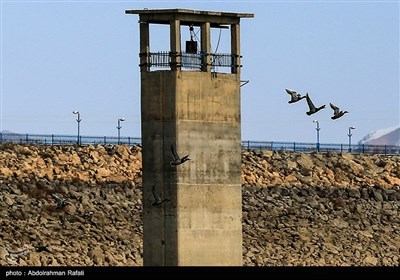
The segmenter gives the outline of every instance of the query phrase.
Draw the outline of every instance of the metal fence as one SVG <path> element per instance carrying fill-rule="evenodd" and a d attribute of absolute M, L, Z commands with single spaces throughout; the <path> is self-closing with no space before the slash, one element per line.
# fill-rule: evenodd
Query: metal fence
<path fill-rule="evenodd" d="M 242 141 L 242 148 L 246 149 L 261 150 L 281 151 L 304 152 L 325 152 L 348 153 L 373 154 L 378 154 L 393 155 L 400 154 L 400 146 L 386 145 L 374 145 L 356 144 L 352 145 L 344 144 L 326 144 L 322 143 L 318 144 L 314 143 L 288 142 L 277 142 L 269 141 L 265 142 L 259 141 Z"/>
<path fill-rule="evenodd" d="M 35 144 L 42 145 L 71 145 L 75 144 L 86 145 L 97 145 L 95 144 L 104 145 L 119 145 L 117 144 L 133 146 L 134 145 L 141 145 L 141 138 L 137 137 L 124 137 L 102 136 L 80 136 L 78 141 L 78 136 L 64 135 L 58 135 L 50 134 L 52 135 L 29 134 L 19 134 L 11 133 L 13 134 L 0 133 L 0 142 L 23 143 Z"/>
<path fill-rule="evenodd" d="M 319 145 L 315 143 L 289 142 L 257 141 L 242 141 L 241 143 L 243 149 L 279 151 L 304 152 L 325 152 L 348 153 L 375 154 L 396 155 L 400 155 L 400 146 L 382 145 L 373 145 L 355 144 L 350 146 L 347 144 L 328 144 L 320 143 Z M 0 143 L 25 143 L 43 145 L 71 145 L 78 144 L 78 137 L 69 135 L 53 135 L 27 134 L 5 133 L 0 133 Z M 118 145 L 118 144 L 131 146 L 136 145 L 141 145 L 141 137 L 124 137 L 102 136 L 79 136 L 79 145 Z"/>
<path fill-rule="evenodd" d="M 161 51 L 158 52 L 141 53 L 139 57 L 148 56 L 149 61 L 147 66 L 151 68 L 170 68 L 172 61 L 176 59 L 176 57 L 180 56 L 180 63 L 175 66 L 188 69 L 195 69 L 200 70 L 204 66 L 205 56 L 208 55 L 211 57 L 211 67 L 237 67 L 237 56 L 232 54 L 222 53 L 215 54 L 213 53 L 209 54 L 205 54 L 201 52 L 193 53 L 182 52 L 180 53 L 173 53 L 166 51 Z"/>

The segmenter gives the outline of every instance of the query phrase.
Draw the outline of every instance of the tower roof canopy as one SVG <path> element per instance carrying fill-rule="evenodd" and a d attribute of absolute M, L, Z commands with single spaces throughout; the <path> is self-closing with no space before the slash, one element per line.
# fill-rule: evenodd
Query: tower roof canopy
<path fill-rule="evenodd" d="M 159 9 L 151 10 L 145 9 L 143 10 L 126 10 L 125 13 L 128 14 L 138 14 L 141 22 L 153 23 L 158 24 L 169 24 L 171 20 L 179 20 L 181 25 L 191 25 L 198 26 L 202 23 L 209 22 L 212 27 L 220 27 L 221 25 L 234 24 L 239 24 L 241 18 L 253 18 L 255 14 L 245 13 L 217 12 L 215 11 L 202 11 L 186 9 Z"/>

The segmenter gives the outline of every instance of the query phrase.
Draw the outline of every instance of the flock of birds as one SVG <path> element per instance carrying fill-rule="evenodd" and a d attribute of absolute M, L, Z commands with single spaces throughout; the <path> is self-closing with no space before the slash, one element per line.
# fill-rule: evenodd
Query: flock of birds
<path fill-rule="evenodd" d="M 294 90 L 289 89 L 285 89 L 287 93 L 292 97 L 287 103 L 295 103 L 305 98 L 307 102 L 309 109 L 310 110 L 305 113 L 309 116 L 325 108 L 327 105 L 316 107 L 311 100 L 308 93 L 302 96 Z M 7 262 L 12 263 L 16 263 L 14 258 L 19 255 L 23 255 L 30 251 L 31 247 L 24 246 L 16 251 L 12 251 L 0 250 L 1 255 Z M 171 144 L 172 162 L 171 160 L 169 164 L 172 166 L 177 166 L 182 164 L 190 159 L 188 154 L 182 157 L 180 157 L 175 149 L 174 145 Z M 152 204 L 154 206 L 158 206 L 171 200 L 164 198 L 163 200 L 160 194 L 156 192 L 155 184 L 154 186 L 153 184 L 152 189 L 153 198 L 154 200 Z M 55 202 L 56 206 L 58 210 L 65 208 L 68 204 L 67 200 L 58 196 L 55 193 L 51 194 Z M 330 118 L 334 120 L 341 117 L 349 111 L 341 111 L 338 107 L 331 103 L 330 102 L 330 106 L 333 110 L 333 116 Z M 37 252 L 44 251 L 51 252 L 44 246 L 39 246 L 35 248 Z"/>
<path fill-rule="evenodd" d="M 173 160 L 168 163 L 172 166 L 176 166 L 182 164 L 187 161 L 192 159 L 189 158 L 189 154 L 186 155 L 182 157 L 179 156 L 175 149 L 174 145 L 172 144 L 171 143 L 171 148 L 172 156 Z M 163 200 L 160 195 L 160 194 L 156 192 L 155 185 L 153 185 L 152 188 L 152 192 L 154 200 L 155 201 L 151 204 L 154 206 L 158 206 L 164 203 L 169 201 L 169 199 L 164 198 Z"/>
<path fill-rule="evenodd" d="M 290 103 L 295 103 L 301 100 L 302 99 L 306 98 L 306 99 L 309 109 L 310 110 L 305 113 L 309 116 L 325 108 L 327 106 L 325 105 L 321 105 L 323 106 L 316 107 L 311 100 L 308 93 L 305 93 L 307 94 L 302 96 L 302 95 L 291 89 L 285 89 L 287 93 L 291 96 L 291 99 L 287 102 Z M 337 106 L 331 103 L 330 102 L 330 106 L 333 110 L 333 116 L 330 118 L 333 120 L 337 119 L 341 117 L 345 114 L 350 112 L 343 110 L 345 111 L 340 110 Z"/>
<path fill-rule="evenodd" d="M 302 95 L 291 89 L 285 89 L 287 93 L 292 97 L 287 103 L 295 103 L 305 98 L 307 102 L 309 109 L 310 110 L 305 113 L 309 116 L 325 108 L 327 105 L 321 105 L 323 106 L 316 107 L 311 100 L 308 93 L 302 96 Z M 190 159 L 188 154 L 182 157 L 180 157 L 175 149 L 174 145 L 171 144 L 172 160 L 169 164 L 172 166 L 177 166 L 191 159 Z M 155 184 L 154 186 L 153 184 L 152 189 L 153 198 L 154 200 L 152 204 L 154 206 L 158 206 L 164 203 L 169 201 L 169 199 L 162 199 L 160 194 L 156 192 Z M 341 117 L 349 111 L 341 111 L 338 107 L 331 103 L 330 102 L 330 106 L 333 110 L 333 116 L 330 118 L 334 120 Z M 69 203 L 65 200 L 56 195 L 52 194 L 56 204 L 56 209 L 62 209 Z"/>
<path fill-rule="evenodd" d="M 309 116 L 325 108 L 327 105 L 321 105 L 323 106 L 316 107 L 311 100 L 308 93 L 302 96 L 302 95 L 291 89 L 285 89 L 287 93 L 292 97 L 287 103 L 295 103 L 305 98 L 307 102 L 309 109 L 310 110 L 305 113 Z M 171 151 L 173 160 L 169 162 L 171 166 L 176 166 L 182 164 L 190 159 L 188 154 L 180 158 L 177 152 L 176 152 L 175 148 L 171 143 Z M 154 200 L 152 204 L 154 206 L 158 206 L 164 203 L 169 201 L 169 199 L 162 199 L 159 193 L 156 192 L 155 184 L 154 186 L 153 184 L 152 189 L 153 198 Z M 330 106 L 333 110 L 333 116 L 331 117 L 332 121 L 341 117 L 345 114 L 350 112 L 340 110 L 337 106 L 330 102 Z M 59 201 L 57 204 L 59 205 Z"/>
<path fill-rule="evenodd" d="M 189 158 L 189 154 L 186 155 L 182 157 L 179 156 L 175 149 L 174 145 L 171 144 L 171 147 L 172 159 L 169 164 L 172 166 L 177 166 L 191 159 Z M 67 200 L 53 193 L 51 195 L 54 200 L 56 207 L 57 210 L 61 210 L 65 208 L 69 203 Z M 152 187 L 152 192 L 154 200 L 152 204 L 154 206 L 158 206 L 166 202 L 170 201 L 170 200 L 166 198 L 162 199 L 160 194 L 156 192 L 156 189 L 154 184 Z"/>
<path fill-rule="evenodd" d="M 298 93 L 294 90 L 289 89 L 285 89 L 287 93 L 292 97 L 287 103 L 295 103 L 305 98 L 307 102 L 309 109 L 310 110 L 305 113 L 309 116 L 325 108 L 327 105 L 321 105 L 323 106 L 316 107 L 311 100 L 308 93 L 302 96 L 302 95 Z M 171 166 L 176 166 L 182 164 L 190 159 L 188 154 L 182 157 L 180 157 L 176 151 L 174 146 L 171 143 L 171 151 L 173 160 L 169 162 Z M 154 200 L 152 204 L 153 206 L 157 206 L 169 201 L 169 199 L 162 199 L 159 193 L 156 192 L 155 185 L 153 185 L 152 190 L 153 198 Z M 350 112 L 341 110 L 335 105 L 330 102 L 330 106 L 333 110 L 333 116 L 331 117 L 332 121 L 341 117 L 345 114 Z M 57 205 L 61 204 L 58 200 Z"/>
<path fill-rule="evenodd" d="M 325 108 L 327 105 L 321 105 L 323 106 L 316 107 L 311 100 L 308 93 L 302 96 L 302 95 L 291 89 L 285 89 L 287 93 L 292 97 L 287 103 L 295 103 L 305 98 L 307 102 L 309 109 L 310 110 L 305 113 L 309 116 Z M 175 149 L 174 145 L 171 144 L 172 160 L 169 164 L 172 166 L 177 166 L 191 159 L 190 159 L 188 154 L 182 157 L 179 156 Z M 152 204 L 154 206 L 158 206 L 164 203 L 169 201 L 169 199 L 162 199 L 160 194 L 156 192 L 155 184 L 154 186 L 153 184 L 152 189 L 153 198 L 154 200 Z M 338 107 L 331 103 L 330 102 L 330 106 L 333 110 L 333 116 L 331 117 L 332 121 L 341 117 L 345 114 L 350 112 L 340 110 Z M 56 204 L 56 209 L 62 209 L 69 203 L 65 200 L 56 195 L 52 194 Z"/>

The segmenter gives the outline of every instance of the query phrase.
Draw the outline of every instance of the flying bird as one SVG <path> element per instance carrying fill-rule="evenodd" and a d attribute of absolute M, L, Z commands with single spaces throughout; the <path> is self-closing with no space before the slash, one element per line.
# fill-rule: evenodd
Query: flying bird
<path fill-rule="evenodd" d="M 309 107 L 309 111 L 306 112 L 307 115 L 311 115 L 317 112 L 322 109 L 324 109 L 326 105 L 323 105 L 319 107 L 315 107 L 315 106 L 312 102 L 307 92 L 306 97 L 307 103 Z"/>
<path fill-rule="evenodd" d="M 171 143 L 171 148 L 173 159 L 174 160 L 170 161 L 170 165 L 173 166 L 179 165 L 183 163 L 188 160 L 192 160 L 189 158 L 189 154 L 186 155 L 181 158 L 180 158 L 175 150 L 174 146 Z"/>
<path fill-rule="evenodd" d="M 162 203 L 167 202 L 170 200 L 168 199 L 161 199 L 160 194 L 157 194 L 155 190 L 155 186 L 154 184 L 152 188 L 152 192 L 154 200 L 154 201 L 152 205 L 155 206 L 161 205 Z"/>
<path fill-rule="evenodd" d="M 301 100 L 302 99 L 307 97 L 305 96 L 301 96 L 301 94 L 299 94 L 294 90 L 289 89 L 285 89 L 288 94 L 291 95 L 291 100 L 288 101 L 288 103 L 294 103 Z"/>
<path fill-rule="evenodd" d="M 330 102 L 330 106 L 334 111 L 334 113 L 332 117 L 330 118 L 333 120 L 337 119 L 343 116 L 345 114 L 350 112 L 346 111 L 343 111 L 339 110 L 339 108 L 333 104 L 331 103 Z"/>
<path fill-rule="evenodd" d="M 44 252 L 53 253 L 47 248 L 48 246 L 46 245 L 40 245 L 35 247 L 36 252 Z"/>
<path fill-rule="evenodd" d="M 55 199 L 56 206 L 57 205 L 56 209 L 63 209 L 66 205 L 66 200 L 61 198 L 55 194 L 54 193 L 50 195 Z"/>

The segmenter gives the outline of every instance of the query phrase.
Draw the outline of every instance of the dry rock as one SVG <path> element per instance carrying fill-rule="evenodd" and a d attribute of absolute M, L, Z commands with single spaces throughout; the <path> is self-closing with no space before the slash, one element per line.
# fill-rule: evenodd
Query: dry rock
<path fill-rule="evenodd" d="M 242 151 L 243 261 L 244 266 L 321 266 L 325 265 L 342 266 L 398 266 L 400 245 L 400 185 L 400 156 L 394 156 L 323 153 L 313 154 L 248 150 Z M 24 266 L 104 266 L 143 265 L 142 182 L 141 163 L 142 157 L 140 147 L 90 145 L 86 146 L 45 146 L 0 144 L 0 253 L 7 249 L 19 248 L 26 244 L 33 246 L 43 245 L 50 251 L 32 251 L 27 255 L 17 259 L 17 264 Z M 67 199 L 67 206 L 61 209 L 57 208 L 52 193 Z M 0 265 L 11 265 L 0 257 Z"/>

